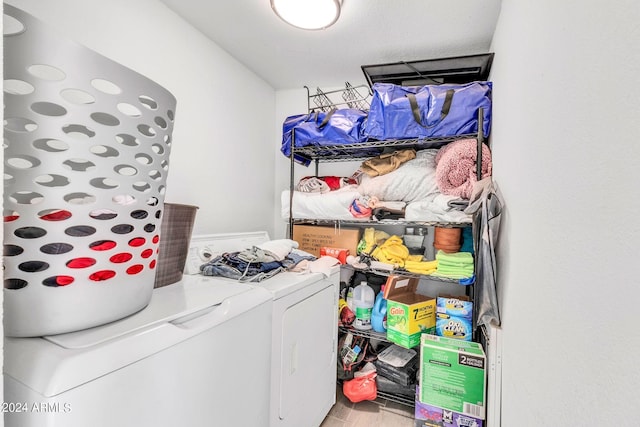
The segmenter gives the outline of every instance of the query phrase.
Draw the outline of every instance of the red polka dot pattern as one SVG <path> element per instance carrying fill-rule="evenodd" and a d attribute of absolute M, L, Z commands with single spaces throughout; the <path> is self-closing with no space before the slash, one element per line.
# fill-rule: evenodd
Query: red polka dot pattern
<path fill-rule="evenodd" d="M 129 241 L 129 245 L 133 247 L 139 247 L 145 244 L 146 242 L 145 238 L 137 237 L 135 238 L 134 238 Z"/>
<path fill-rule="evenodd" d="M 57 211 L 50 212 L 40 216 L 40 219 L 47 221 L 62 221 L 71 218 L 72 215 L 70 211 L 64 210 L 55 210 Z"/>
<path fill-rule="evenodd" d="M 142 271 L 144 267 L 140 264 L 135 264 L 128 268 L 127 268 L 126 272 L 131 275 L 136 274 Z"/>
<path fill-rule="evenodd" d="M 46 286 L 53 287 L 58 287 L 65 286 L 69 285 L 76 280 L 71 276 L 65 275 L 55 276 L 49 277 L 43 280 L 42 284 Z"/>
<path fill-rule="evenodd" d="M 65 286 L 70 284 L 74 282 L 74 278 L 70 276 L 63 275 L 55 277 L 56 283 L 60 286 Z"/>
<path fill-rule="evenodd" d="M 116 246 L 116 242 L 109 240 L 101 240 L 99 241 L 93 242 L 89 245 L 90 249 L 94 250 L 95 251 L 103 251 L 112 249 Z"/>
<path fill-rule="evenodd" d="M 130 261 L 133 257 L 133 255 L 129 253 L 120 253 L 112 256 L 109 260 L 113 263 L 122 263 Z"/>
<path fill-rule="evenodd" d="M 95 264 L 96 260 L 92 258 L 86 257 L 81 257 L 70 260 L 66 264 L 66 266 L 70 268 L 77 269 L 89 267 Z"/>
<path fill-rule="evenodd" d="M 111 270 L 101 270 L 94 273 L 89 276 L 89 279 L 93 281 L 102 281 L 107 280 L 113 278 L 116 274 L 116 272 Z"/>

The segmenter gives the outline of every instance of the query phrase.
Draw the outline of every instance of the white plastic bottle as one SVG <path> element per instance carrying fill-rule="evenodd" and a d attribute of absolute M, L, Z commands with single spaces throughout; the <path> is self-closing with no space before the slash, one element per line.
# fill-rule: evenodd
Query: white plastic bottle
<path fill-rule="evenodd" d="M 353 310 L 356 316 L 353 326 L 355 329 L 364 330 L 368 330 L 372 329 L 371 321 L 372 311 L 375 300 L 375 294 L 372 288 L 368 285 L 366 281 L 362 281 L 360 285 L 356 286 L 353 291 Z"/>
<path fill-rule="evenodd" d="M 349 286 L 347 292 L 346 301 L 348 306 L 351 310 L 355 312 L 353 304 L 353 287 Z"/>

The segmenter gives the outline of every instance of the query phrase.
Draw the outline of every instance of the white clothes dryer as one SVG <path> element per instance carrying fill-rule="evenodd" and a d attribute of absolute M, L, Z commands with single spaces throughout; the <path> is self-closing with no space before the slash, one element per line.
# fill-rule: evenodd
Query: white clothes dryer
<path fill-rule="evenodd" d="M 269 423 L 271 427 L 318 427 L 336 401 L 336 370 L 339 275 L 340 268 L 336 265 L 327 276 L 320 273 L 302 273 L 284 272 L 252 285 L 270 292 L 273 296 L 273 303 L 271 343 L 271 378 Z M 199 274 L 199 266 L 210 257 L 225 252 L 240 251 L 268 241 L 270 236 L 265 232 L 239 233 L 193 236 L 185 270 L 186 274 Z M 210 276 L 212 283 L 230 280 Z"/>
<path fill-rule="evenodd" d="M 237 283 L 219 282 L 212 286 L 211 281 L 201 276 L 186 276 L 178 283 L 155 289 L 149 305 L 141 311 L 126 318 L 106 325 L 67 334 L 32 338 L 6 338 L 4 364 L 5 427 L 156 427 L 265 426 L 269 405 L 271 365 L 270 353 L 260 351 L 271 346 L 273 295 L 262 288 Z"/>

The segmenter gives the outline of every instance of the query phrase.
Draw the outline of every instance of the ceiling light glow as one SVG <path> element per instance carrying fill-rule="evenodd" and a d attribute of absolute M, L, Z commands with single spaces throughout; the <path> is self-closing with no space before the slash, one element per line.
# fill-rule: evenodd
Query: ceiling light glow
<path fill-rule="evenodd" d="M 289 24 L 301 29 L 316 30 L 327 28 L 336 22 L 340 14 L 341 0 L 270 0 L 273 11 L 283 20 Z"/>

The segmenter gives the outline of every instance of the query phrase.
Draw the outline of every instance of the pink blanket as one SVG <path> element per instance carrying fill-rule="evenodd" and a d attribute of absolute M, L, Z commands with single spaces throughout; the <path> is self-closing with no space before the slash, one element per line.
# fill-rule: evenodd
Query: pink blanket
<path fill-rule="evenodd" d="M 436 183 L 441 193 L 459 197 L 466 199 L 470 198 L 473 186 L 477 179 L 476 173 L 477 143 L 476 139 L 464 139 L 455 141 L 450 143 L 439 150 L 435 158 L 436 166 Z M 482 143 L 482 169 L 481 167 L 482 179 L 490 176 L 492 172 L 491 153 L 487 145 Z"/>

